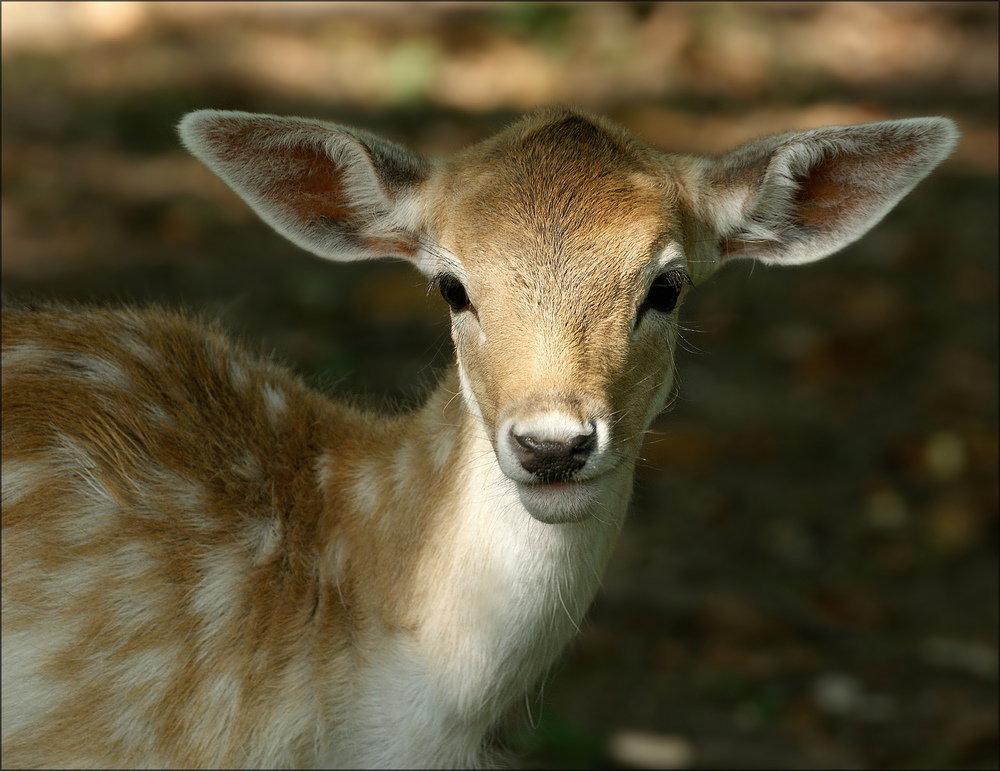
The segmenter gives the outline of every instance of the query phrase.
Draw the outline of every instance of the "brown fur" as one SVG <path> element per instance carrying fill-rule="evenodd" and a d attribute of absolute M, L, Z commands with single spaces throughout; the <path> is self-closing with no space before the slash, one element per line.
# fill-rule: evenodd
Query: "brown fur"
<path fill-rule="evenodd" d="M 183 142 L 271 224 L 294 242 L 332 260 L 400 255 L 464 294 L 451 315 L 457 360 L 419 410 L 390 418 L 326 400 L 280 366 L 229 341 L 217 327 L 168 310 L 3 307 L 3 761 L 9 766 L 94 767 L 478 766 L 490 762 L 484 739 L 506 707 L 532 687 L 578 628 L 624 519 L 642 436 L 671 388 L 680 296 L 734 256 L 787 264 L 820 259 L 859 236 L 948 154 L 958 135 L 949 120 L 927 119 L 830 128 L 760 140 L 713 162 L 656 151 L 604 119 L 560 108 L 540 111 L 467 151 L 433 163 L 362 131 L 301 119 L 202 111 L 181 122 Z M 650 311 L 656 281 L 669 300 Z"/>

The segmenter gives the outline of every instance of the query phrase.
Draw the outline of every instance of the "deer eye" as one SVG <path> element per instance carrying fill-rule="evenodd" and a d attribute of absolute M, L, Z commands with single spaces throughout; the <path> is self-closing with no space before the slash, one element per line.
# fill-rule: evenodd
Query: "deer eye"
<path fill-rule="evenodd" d="M 667 315 L 675 309 L 684 285 L 690 282 L 687 274 L 680 270 L 670 270 L 659 275 L 653 282 L 645 299 L 639 309 L 636 320 L 636 326 L 646 311 L 651 309 Z"/>
<path fill-rule="evenodd" d="M 436 283 L 442 296 L 454 312 L 460 312 L 470 307 L 470 303 L 467 292 L 462 284 L 457 278 L 450 274 L 442 273 L 436 278 Z"/>

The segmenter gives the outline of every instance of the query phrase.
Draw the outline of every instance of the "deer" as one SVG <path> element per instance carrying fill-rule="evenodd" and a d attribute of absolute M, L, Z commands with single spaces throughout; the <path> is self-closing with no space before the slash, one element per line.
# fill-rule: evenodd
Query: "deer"
<path fill-rule="evenodd" d="M 673 392 L 681 301 L 721 267 L 738 259 L 793 266 L 822 259 L 860 238 L 951 153 L 960 135 L 951 119 L 928 117 L 809 129 L 760 138 L 713 159 L 658 150 L 609 120 L 569 107 L 542 108 L 453 156 L 428 158 L 364 130 L 309 119 L 213 110 L 190 112 L 179 124 L 180 141 L 281 236 L 329 261 L 400 258 L 415 265 L 447 305 L 456 356 L 421 405 L 387 415 L 334 399 L 197 314 L 158 307 L 105 307 L 5 300 L 2 329 L 2 752 L 10 767 L 488 767 L 501 761 L 495 727 L 538 682 L 580 628 L 626 516 L 642 440 Z"/>

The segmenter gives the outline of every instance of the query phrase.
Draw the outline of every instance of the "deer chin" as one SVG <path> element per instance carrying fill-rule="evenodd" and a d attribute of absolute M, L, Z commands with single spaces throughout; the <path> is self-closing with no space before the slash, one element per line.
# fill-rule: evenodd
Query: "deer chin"
<path fill-rule="evenodd" d="M 519 498 L 526 511 L 535 519 L 546 524 L 563 524 L 584 521 L 598 514 L 603 486 L 601 478 L 587 480 L 544 483 L 515 483 Z"/>
<path fill-rule="evenodd" d="M 307 119 L 204 110 L 187 115 L 178 128 L 184 144 L 282 235 L 323 258 L 338 261 L 403 257 L 424 273 L 447 306 L 456 354 L 445 376 L 420 408 L 392 416 L 330 399 L 273 361 L 227 341 L 218 326 L 158 307 L 105 309 L 4 300 L 2 311 L 2 470 L 3 642 L 0 654 L 3 763 L 12 767 L 132 767 L 137 759 L 164 767 L 487 768 L 509 763 L 490 749 L 502 741 L 505 714 L 541 680 L 586 615 L 626 515 L 644 431 L 671 393 L 682 296 L 724 264 L 743 258 L 778 266 L 816 261 L 857 240 L 954 149 L 959 133 L 951 120 L 926 118 L 820 128 L 766 137 L 711 159 L 663 152 L 597 116 L 557 108 L 542 110 L 448 159 L 428 159 L 366 131 Z"/>

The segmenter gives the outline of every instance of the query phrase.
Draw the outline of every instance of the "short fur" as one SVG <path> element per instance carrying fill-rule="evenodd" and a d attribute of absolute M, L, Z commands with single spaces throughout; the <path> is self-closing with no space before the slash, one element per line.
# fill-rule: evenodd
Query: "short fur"
<path fill-rule="evenodd" d="M 312 391 L 284 368 L 234 344 L 215 326 L 170 310 L 4 305 L 3 332 L 3 760 L 8 767 L 474 767 L 492 762 L 485 737 L 510 704 L 531 689 L 574 632 L 594 595 L 625 515 L 642 436 L 670 393 L 681 296 L 732 257 L 791 264 L 822 258 L 860 236 L 949 153 L 958 136 L 952 123 L 939 118 L 820 129 L 761 140 L 714 161 L 654 150 L 604 119 L 565 109 L 543 110 L 452 158 L 428 160 L 362 131 L 311 120 L 208 111 L 192 113 L 181 124 L 182 141 L 280 233 L 327 259 L 403 256 L 448 291 L 457 359 L 419 410 L 391 417 L 359 411 Z"/>

